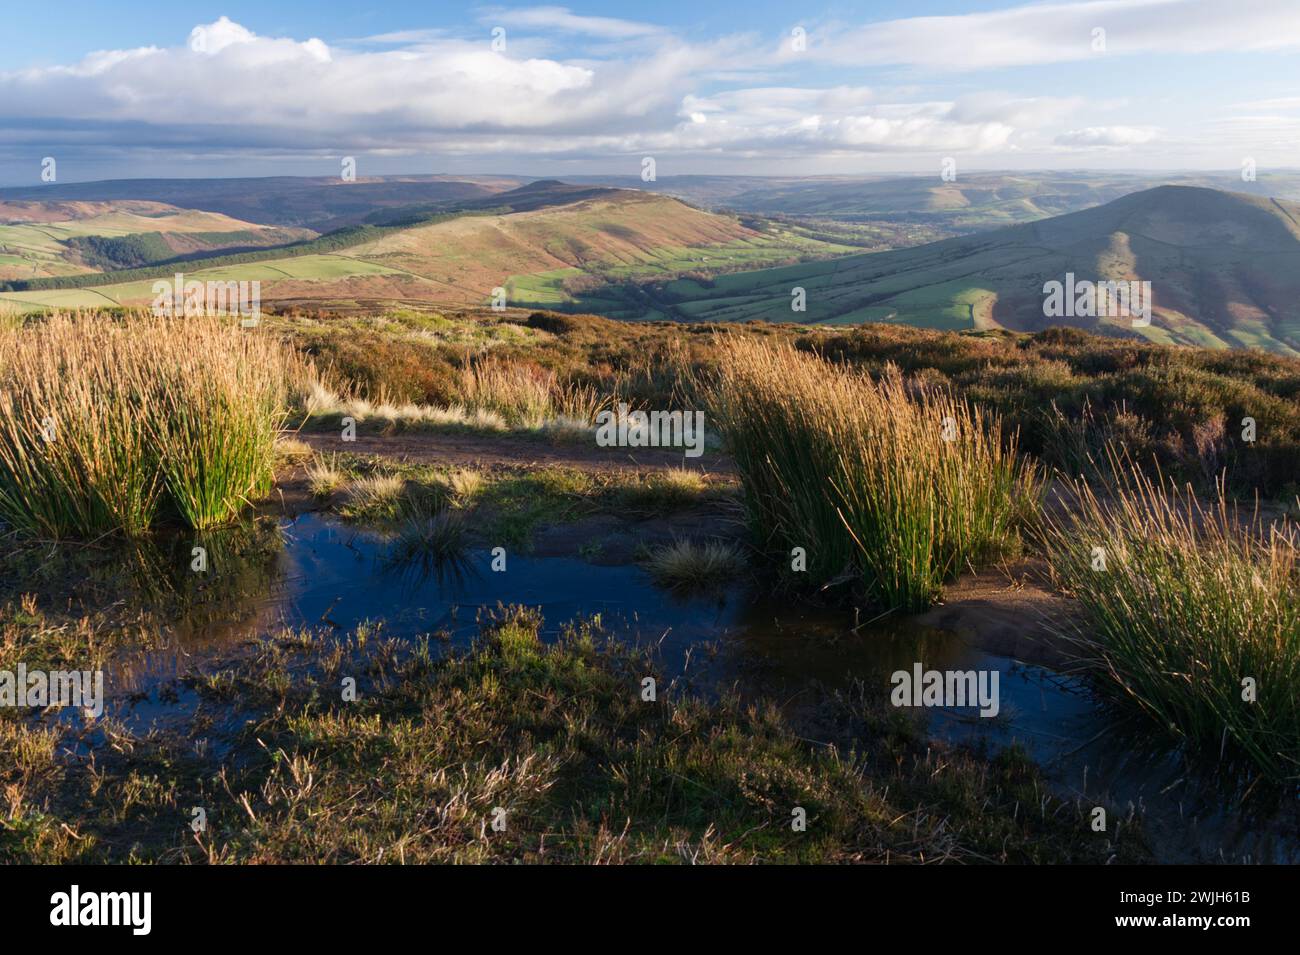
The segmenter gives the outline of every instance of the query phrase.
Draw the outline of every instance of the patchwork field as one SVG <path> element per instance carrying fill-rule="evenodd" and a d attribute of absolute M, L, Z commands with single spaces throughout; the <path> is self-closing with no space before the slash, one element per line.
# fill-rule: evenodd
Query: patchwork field
<path fill-rule="evenodd" d="M 311 300 L 339 304 L 360 300 L 486 305 L 497 287 L 505 288 L 509 305 L 591 306 L 594 300 L 621 317 L 654 317 L 628 293 L 628 284 L 685 274 L 735 270 L 850 253 L 855 247 L 811 237 L 803 230 L 769 223 L 754 229 L 734 217 L 707 213 L 670 198 L 643 193 L 595 190 L 598 197 L 500 215 L 478 213 L 394 230 L 373 241 L 362 242 L 335 253 L 295 256 L 203 270 L 199 261 L 175 268 L 189 279 L 260 281 L 263 302 Z M 0 294 L 0 302 L 21 310 L 115 304 L 147 304 L 155 278 L 79 289 L 43 289 Z"/>
<path fill-rule="evenodd" d="M 305 285 L 345 282 L 355 277 L 396 276 L 408 285 L 410 277 L 395 269 L 341 255 L 310 255 L 259 263 L 184 272 L 186 279 L 206 282 L 261 281 L 264 300 L 268 298 L 268 291 L 277 291 L 286 297 L 302 295 Z M 0 294 L 0 304 L 9 304 L 22 312 L 53 307 L 59 308 L 147 305 L 154 299 L 153 287 L 156 280 L 141 280 L 134 282 L 80 289 L 46 290 L 38 292 Z"/>
<path fill-rule="evenodd" d="M 91 273 L 122 265 L 115 256 L 130 255 L 142 261 L 166 259 L 231 248 L 249 248 L 285 244 L 315 235 L 303 229 L 265 227 L 221 214 L 181 208 L 158 202 L 130 200 L 117 202 L 38 201 L 0 201 L 0 280 L 37 278 Z"/>

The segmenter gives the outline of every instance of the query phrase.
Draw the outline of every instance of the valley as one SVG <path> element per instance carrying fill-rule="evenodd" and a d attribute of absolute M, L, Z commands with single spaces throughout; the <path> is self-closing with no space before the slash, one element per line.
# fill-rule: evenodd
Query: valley
<path fill-rule="evenodd" d="M 1150 282 L 1154 311 L 1149 325 L 1106 313 L 1067 319 L 1066 324 L 1165 343 L 1227 348 L 1253 347 L 1293 355 L 1299 348 L 1300 205 L 1287 200 L 1180 184 L 1136 190 L 1134 179 L 1016 180 L 1005 177 L 972 185 L 923 185 L 916 181 L 767 186 L 764 214 L 711 212 L 657 191 L 545 180 L 517 186 L 513 181 L 383 183 L 376 206 L 347 225 L 321 235 L 294 224 L 263 225 L 136 200 L 0 201 L 2 227 L 0 307 L 11 311 L 148 304 L 154 282 L 179 272 L 201 281 L 258 281 L 267 307 L 483 306 L 497 299 L 507 306 L 598 313 L 621 319 L 725 323 L 759 320 L 842 325 L 882 322 L 951 330 L 1038 330 L 1060 321 L 1044 312 L 1044 286 L 1071 274 L 1091 282 Z M 325 186 L 302 186 L 300 201 L 315 214 L 327 208 L 333 224 L 343 220 L 347 202 L 318 196 Z M 753 182 L 742 182 L 719 202 L 758 194 Z M 781 195 L 796 206 L 807 201 L 814 215 L 788 216 Z M 390 205 L 400 193 L 404 202 L 438 193 L 437 201 Z M 205 205 L 235 207 L 219 190 Z M 718 197 L 720 186 L 683 190 Z M 72 194 L 123 191 L 72 187 Z M 57 221 L 73 207 L 80 218 Z M 304 221 L 304 210 L 283 221 Z"/>
<path fill-rule="evenodd" d="M 1145 337 L 1153 341 L 1219 347 L 1256 347 L 1293 355 L 1300 346 L 1300 316 L 1295 305 L 1300 288 L 1300 204 L 1194 187 L 1166 186 L 1130 195 L 1095 208 L 915 248 L 721 277 L 706 283 L 685 279 L 662 286 L 658 299 L 678 317 L 698 321 L 743 321 L 761 318 L 844 324 L 880 321 L 954 330 L 998 328 L 1032 331 L 1062 322 L 1044 314 L 1044 285 L 1070 273 L 1096 281 L 1150 281 L 1153 290 L 1154 320 L 1146 327 L 1104 316 L 1066 322 L 1089 328 Z M 807 289 L 808 313 L 801 315 L 790 312 L 791 288 Z"/>

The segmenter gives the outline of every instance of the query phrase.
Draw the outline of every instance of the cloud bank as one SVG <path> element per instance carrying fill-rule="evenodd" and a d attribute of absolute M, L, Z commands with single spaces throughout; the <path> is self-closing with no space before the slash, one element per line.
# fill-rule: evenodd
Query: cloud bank
<path fill-rule="evenodd" d="M 1094 102 L 1087 93 L 1028 96 L 1001 88 L 977 89 L 969 76 L 984 71 L 1112 57 L 1117 65 L 1139 58 L 1285 50 L 1300 47 L 1300 21 L 1292 0 L 1096 0 L 1080 3 L 1038 4 L 976 14 L 806 28 L 804 41 L 739 34 L 692 42 L 652 23 L 579 15 L 557 6 L 483 12 L 479 38 L 452 35 L 434 27 L 346 41 L 261 36 L 226 17 L 198 26 L 174 46 L 97 51 L 67 65 L 0 72 L 0 155 L 66 151 L 191 155 L 439 156 L 502 161 L 624 160 L 644 154 L 724 161 L 760 160 L 810 163 L 825 159 L 935 162 L 935 156 L 1014 157 L 1130 153 L 1136 158 L 1175 154 L 1183 161 L 1198 148 L 1196 129 L 1167 130 L 1157 105 Z M 1199 147 L 1248 149 L 1256 131 L 1270 149 L 1300 122 L 1300 100 L 1263 96 L 1239 123 L 1222 116 L 1203 130 Z M 884 83 L 854 82 L 869 67 Z"/>

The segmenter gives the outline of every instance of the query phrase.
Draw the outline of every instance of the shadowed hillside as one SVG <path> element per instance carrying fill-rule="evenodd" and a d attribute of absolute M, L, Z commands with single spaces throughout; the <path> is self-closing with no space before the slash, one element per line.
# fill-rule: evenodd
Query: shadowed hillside
<path fill-rule="evenodd" d="M 708 284 L 684 280 L 667 285 L 661 293 L 682 317 L 701 320 L 792 319 L 841 324 L 878 321 L 948 329 L 1003 327 L 1030 331 L 1061 324 L 1143 336 L 1159 342 L 1224 347 L 1253 346 L 1292 354 L 1300 345 L 1300 206 L 1287 202 L 1196 187 L 1164 186 L 1126 196 L 1095 208 L 968 237 L 950 239 L 916 248 L 722 277 Z M 1044 283 L 1066 281 L 1067 273 L 1092 281 L 1150 281 L 1153 301 L 1152 325 L 1136 328 L 1128 317 L 1100 318 L 1044 315 Z M 791 289 L 807 289 L 807 313 L 791 313 Z"/>

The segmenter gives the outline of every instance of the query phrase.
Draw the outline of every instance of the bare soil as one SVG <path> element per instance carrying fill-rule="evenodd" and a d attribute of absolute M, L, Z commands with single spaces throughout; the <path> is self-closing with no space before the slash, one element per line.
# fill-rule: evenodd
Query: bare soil
<path fill-rule="evenodd" d="M 1072 601 L 1049 588 L 1042 565 L 1035 562 L 1023 562 L 1015 565 L 964 576 L 946 587 L 943 602 L 917 618 L 920 623 L 960 634 L 973 646 L 1027 663 L 1043 665 L 1059 670 L 1069 670 L 1075 662 L 1070 641 L 1061 634 L 1072 620 L 1076 611 Z"/>
<path fill-rule="evenodd" d="M 734 464 L 722 454 L 707 452 L 699 458 L 688 458 L 678 451 L 650 448 L 602 448 L 587 442 L 550 442 L 543 438 L 524 435 L 489 435 L 432 433 L 413 430 L 391 434 L 357 434 L 355 442 L 343 442 L 337 433 L 302 433 L 298 436 L 316 451 L 328 454 L 333 452 L 381 456 L 402 463 L 486 469 L 502 468 L 523 469 L 550 467 L 571 467 L 583 470 L 610 472 L 643 472 L 683 468 L 721 477 L 735 478 Z"/>

